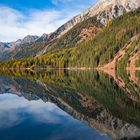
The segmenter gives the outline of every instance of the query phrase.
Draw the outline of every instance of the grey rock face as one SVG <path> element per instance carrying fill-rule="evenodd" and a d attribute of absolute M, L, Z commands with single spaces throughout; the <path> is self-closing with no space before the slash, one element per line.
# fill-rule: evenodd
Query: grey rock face
<path fill-rule="evenodd" d="M 48 40 L 49 36 L 49 35 L 45 33 L 35 41 L 40 42 L 42 41 L 43 42 L 47 40 Z"/>
<path fill-rule="evenodd" d="M 17 41 L 6 43 L 0 42 L 0 55 L 1 53 L 12 52 L 10 51 L 14 50 L 15 47 L 22 47 L 22 45 L 29 44 L 34 42 L 40 37 L 36 36 L 27 35 L 27 36 L 22 39 L 18 39 Z"/>
<path fill-rule="evenodd" d="M 56 30 L 55 34 L 59 36 L 60 35 L 64 34 L 66 32 L 78 23 L 82 22 L 84 20 L 88 19 L 90 17 L 96 16 L 99 21 L 104 25 L 106 25 L 110 19 L 116 18 L 117 17 L 121 15 L 125 12 L 133 11 L 139 7 L 140 7 L 140 1 L 138 0 L 100 0 L 94 5 L 90 8 L 86 10 L 82 13 L 76 16 L 72 19 L 66 23 Z"/>
<path fill-rule="evenodd" d="M 34 42 L 40 37 L 36 36 L 27 35 L 27 36 L 22 39 L 19 39 L 16 41 L 8 43 L 7 44 L 13 47 L 20 46 L 24 44 L 29 44 Z"/>

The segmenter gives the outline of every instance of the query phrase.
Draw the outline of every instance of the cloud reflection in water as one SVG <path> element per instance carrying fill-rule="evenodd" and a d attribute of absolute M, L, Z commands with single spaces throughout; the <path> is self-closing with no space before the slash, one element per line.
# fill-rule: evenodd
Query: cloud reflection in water
<path fill-rule="evenodd" d="M 0 97 L 0 139 L 3 140 L 7 140 L 11 139 L 12 140 L 24 140 L 28 139 L 33 140 L 86 140 L 84 139 L 93 140 L 97 140 L 104 139 L 102 140 L 107 140 L 110 138 L 107 136 L 103 136 L 98 133 L 93 129 L 83 124 L 79 121 L 74 119 L 69 115 L 52 103 L 49 102 L 45 103 L 41 100 L 29 101 L 25 98 L 10 94 L 2 94 Z"/>
<path fill-rule="evenodd" d="M 68 115 L 65 113 L 56 106 L 53 104 L 49 102 L 45 103 L 41 100 L 35 101 L 29 101 L 23 98 L 24 97 L 19 97 L 15 95 L 9 94 L 3 94 L 5 95 L 0 95 L 0 120 L 4 120 L 0 122 L 0 129 L 3 128 L 13 127 L 13 126 L 17 125 L 29 117 L 33 117 L 32 119 L 35 121 L 45 123 L 58 123 L 62 120 L 59 119 L 61 118 L 56 116 L 60 116 L 62 117 Z"/>

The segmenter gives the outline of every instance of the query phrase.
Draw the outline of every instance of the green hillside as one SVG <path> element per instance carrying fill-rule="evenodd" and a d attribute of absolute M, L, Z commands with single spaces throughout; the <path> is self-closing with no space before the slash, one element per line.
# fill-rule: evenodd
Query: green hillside
<path fill-rule="evenodd" d="M 76 44 L 78 44 L 78 41 L 79 43 L 82 37 L 83 34 L 83 36 L 85 35 L 87 39 L 90 36 L 95 36 L 103 27 L 103 25 L 97 20 L 96 16 L 91 18 L 90 18 L 76 25 L 70 30 L 65 34 L 57 40 L 56 41 L 52 46 L 51 50 L 58 48 L 64 48 L 64 47 L 66 48 L 75 47 Z M 88 31 L 89 35 L 86 34 L 86 30 L 84 35 L 84 32 L 82 35 L 82 32 L 84 29 L 89 31 L 89 33 Z"/>

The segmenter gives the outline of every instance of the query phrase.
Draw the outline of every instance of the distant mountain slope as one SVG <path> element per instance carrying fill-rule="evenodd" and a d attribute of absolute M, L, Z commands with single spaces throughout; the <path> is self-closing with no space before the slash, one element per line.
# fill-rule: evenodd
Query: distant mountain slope
<path fill-rule="evenodd" d="M 4 59 L 3 60 L 9 57 L 10 58 L 11 58 L 10 55 L 11 53 L 11 56 L 15 54 L 14 53 L 16 50 L 29 45 L 36 41 L 39 37 L 38 36 L 34 36 L 28 35 L 22 39 L 18 39 L 17 41 L 10 42 L 8 43 L 0 42 L 0 59 Z"/>
<path fill-rule="evenodd" d="M 4 48 L 10 48 L 14 47 L 21 46 L 24 44 L 29 44 L 34 42 L 38 39 L 40 38 L 38 36 L 34 36 L 28 35 L 22 39 L 17 39 L 19 40 L 7 43 L 2 42 L 4 43 L 1 42 L 0 45 L 1 48 L 3 44 L 4 45 L 7 46 Z"/>

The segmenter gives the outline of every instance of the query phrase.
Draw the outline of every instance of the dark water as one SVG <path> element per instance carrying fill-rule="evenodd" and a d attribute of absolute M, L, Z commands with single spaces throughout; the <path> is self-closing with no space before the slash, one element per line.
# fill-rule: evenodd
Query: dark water
<path fill-rule="evenodd" d="M 0 77 L 0 140 L 100 140 L 123 139 L 129 139 L 140 138 L 140 96 L 139 77 L 139 73 L 135 73 L 136 77 L 133 77 L 129 74 L 118 73 L 114 78 L 107 75 L 93 71 L 78 72 L 68 71 L 28 72 L 30 71 L 21 72 L 11 71 L 6 73 L 2 73 Z"/>

